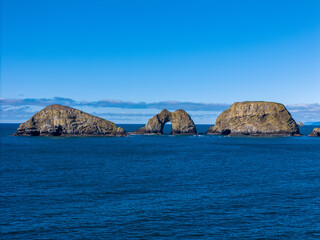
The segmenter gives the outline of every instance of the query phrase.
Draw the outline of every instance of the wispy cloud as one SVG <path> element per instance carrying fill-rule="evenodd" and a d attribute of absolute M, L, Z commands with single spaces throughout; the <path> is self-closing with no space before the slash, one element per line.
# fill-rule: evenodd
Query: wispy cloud
<path fill-rule="evenodd" d="M 312 104 L 294 104 L 288 105 L 286 106 L 289 111 L 294 112 L 320 112 L 320 104 L 316 103 Z"/>
<path fill-rule="evenodd" d="M 204 103 L 187 102 L 171 101 L 165 101 L 149 103 L 143 102 L 135 102 L 116 100 L 112 100 L 88 101 L 76 101 L 69 98 L 55 97 L 53 98 L 45 98 L 35 99 L 31 98 L 21 99 L 0 99 L 0 105 L 21 106 L 46 106 L 52 104 L 58 104 L 72 106 L 79 106 L 102 107 L 116 108 L 129 109 L 148 109 L 150 108 L 161 109 L 165 108 L 171 110 L 175 110 L 181 108 L 191 111 L 221 111 L 229 107 L 230 104 Z"/>
<path fill-rule="evenodd" d="M 50 99 L 46 98 L 42 98 L 36 99 L 32 98 L 18 99 L 12 98 L 8 99 L 4 98 L 0 98 L 0 105 L 20 106 L 45 106 L 53 104 L 71 105 L 75 105 L 78 103 L 77 102 L 69 98 L 67 98 L 55 97 Z"/>
<path fill-rule="evenodd" d="M 316 103 L 312 104 L 296 104 L 288 105 L 286 106 L 288 110 L 289 110 L 293 117 L 296 121 L 309 122 L 311 122 L 320 121 L 320 104 Z"/>
<path fill-rule="evenodd" d="M 216 118 L 220 113 L 228 108 L 232 104 L 206 103 L 185 102 L 173 101 L 166 101 L 149 103 L 143 102 L 133 102 L 117 100 L 83 101 L 78 101 L 68 98 L 57 97 L 53 98 L 43 98 L 37 99 L 33 98 L 19 99 L 8 99 L 0 98 L 0 118 L 1 122 L 23 122 L 29 118 L 43 107 L 52 104 L 57 104 L 66 105 L 78 108 L 93 114 L 107 119 L 116 122 L 144 123 L 151 117 L 162 109 L 165 108 L 169 110 L 183 109 L 187 111 L 196 123 L 211 123 L 213 124 Z M 296 121 L 308 122 L 319 121 L 320 119 L 320 104 L 316 103 L 311 104 L 296 104 L 286 105 L 287 109 L 289 110 Z"/>
<path fill-rule="evenodd" d="M 29 107 L 28 106 L 18 107 L 6 107 L 0 106 L 0 121 L 2 122 L 11 123 L 9 122 L 17 123 L 22 122 L 26 120 L 36 113 L 38 111 L 33 110 Z"/>

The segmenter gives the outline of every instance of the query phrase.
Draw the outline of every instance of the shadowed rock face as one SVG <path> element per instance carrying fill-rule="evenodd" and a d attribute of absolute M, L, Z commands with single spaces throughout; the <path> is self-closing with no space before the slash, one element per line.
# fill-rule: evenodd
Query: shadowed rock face
<path fill-rule="evenodd" d="M 42 110 L 37 113 L 26 122 L 20 125 L 17 131 L 14 135 L 46 136 L 65 136 L 69 135 L 71 136 L 75 135 L 80 136 L 123 136 L 127 134 L 121 127 L 117 127 L 114 123 L 70 107 L 59 105 L 51 105 L 46 107 Z"/>
<path fill-rule="evenodd" d="M 307 136 L 320 137 L 320 128 L 314 128 L 312 133 Z"/>
<path fill-rule="evenodd" d="M 145 126 L 139 129 L 134 132 L 131 133 L 134 134 L 163 134 L 163 130 L 164 126 L 167 122 L 171 122 L 172 126 L 172 130 L 171 134 L 174 135 L 193 135 L 197 133 L 196 130 L 194 123 L 188 113 L 181 109 L 177 110 L 176 111 L 171 113 L 171 112 L 165 109 L 163 109 L 160 113 L 151 118 Z"/>
<path fill-rule="evenodd" d="M 219 115 L 214 126 L 207 131 L 207 134 L 222 135 L 299 135 L 299 129 L 296 123 L 287 110 L 284 105 L 278 103 L 254 101 L 252 102 L 236 102 L 228 109 Z"/>

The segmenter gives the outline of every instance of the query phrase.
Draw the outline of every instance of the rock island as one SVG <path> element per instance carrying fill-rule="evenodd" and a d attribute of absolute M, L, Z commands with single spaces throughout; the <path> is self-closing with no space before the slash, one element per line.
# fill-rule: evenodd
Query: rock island
<path fill-rule="evenodd" d="M 197 133 L 195 125 L 193 121 L 187 112 L 181 109 L 179 109 L 173 112 L 171 112 L 165 109 L 163 109 L 160 113 L 151 118 L 145 126 L 139 129 L 134 132 L 130 133 L 131 134 L 143 135 L 156 134 L 160 135 L 163 134 L 163 130 L 164 126 L 167 122 L 171 122 L 172 126 L 172 130 L 171 135 L 196 135 Z"/>
<path fill-rule="evenodd" d="M 220 114 L 217 119 L 215 125 L 211 127 L 207 132 L 207 134 L 220 135 L 292 135 L 300 135 L 298 126 L 284 105 L 279 103 L 258 101 L 248 101 L 244 102 L 236 102 L 228 109 Z"/>
<path fill-rule="evenodd" d="M 312 133 L 307 136 L 317 137 L 320 137 L 320 128 L 314 128 Z"/>
<path fill-rule="evenodd" d="M 37 113 L 24 123 L 20 125 L 17 131 L 14 135 L 44 136 L 125 136 L 126 134 L 125 130 L 121 127 L 117 127 L 114 123 L 109 121 L 92 115 L 76 109 L 71 107 L 55 104 L 46 107 L 42 110 Z"/>

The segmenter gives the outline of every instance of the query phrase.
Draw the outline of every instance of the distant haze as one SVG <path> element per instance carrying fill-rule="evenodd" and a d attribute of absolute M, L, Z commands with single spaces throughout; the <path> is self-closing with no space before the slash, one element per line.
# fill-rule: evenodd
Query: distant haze
<path fill-rule="evenodd" d="M 224 103 L 204 103 L 190 102 L 168 101 L 147 103 L 145 102 L 129 102 L 117 100 L 84 101 L 86 100 L 78 101 L 68 98 L 55 97 L 51 99 L 46 98 L 40 99 L 0 99 L 0 122 L 8 123 L 12 122 L 17 123 L 23 122 L 30 118 L 35 113 L 48 105 L 55 104 L 67 105 L 101 117 L 116 123 L 145 123 L 154 115 L 158 113 L 165 108 L 172 111 L 179 109 L 184 109 L 189 113 L 196 124 L 213 124 L 220 113 L 228 108 L 232 104 Z M 296 121 L 308 122 L 310 124 L 319 120 L 320 118 L 320 104 L 292 104 L 286 106 Z"/>

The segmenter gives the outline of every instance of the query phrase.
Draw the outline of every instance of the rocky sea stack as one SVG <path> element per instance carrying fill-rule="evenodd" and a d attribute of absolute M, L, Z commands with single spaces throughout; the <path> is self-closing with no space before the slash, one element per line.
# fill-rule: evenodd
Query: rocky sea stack
<path fill-rule="evenodd" d="M 207 131 L 207 134 L 222 135 L 299 135 L 299 127 L 283 104 L 271 102 L 255 101 L 247 101 L 245 102 L 236 102 L 228 109 L 219 115 L 214 126 Z"/>
<path fill-rule="evenodd" d="M 165 109 L 163 109 L 160 113 L 151 118 L 145 126 L 131 133 L 132 134 L 163 134 L 163 130 L 164 126 L 167 122 L 171 122 L 172 126 L 172 130 L 171 135 L 193 135 L 197 134 L 196 128 L 194 123 L 188 113 L 181 109 L 175 111 L 171 113 L 171 112 Z"/>
<path fill-rule="evenodd" d="M 296 124 L 300 127 L 304 127 L 304 124 L 300 121 Z"/>
<path fill-rule="evenodd" d="M 312 133 L 307 136 L 320 137 L 320 128 L 314 128 Z"/>
<path fill-rule="evenodd" d="M 55 104 L 46 107 L 42 110 L 37 113 L 24 123 L 20 125 L 15 135 L 44 136 L 122 136 L 127 135 L 123 128 L 117 127 L 114 123 L 70 107 Z"/>

